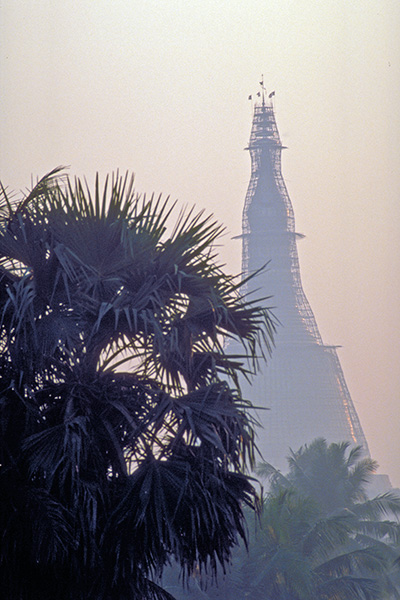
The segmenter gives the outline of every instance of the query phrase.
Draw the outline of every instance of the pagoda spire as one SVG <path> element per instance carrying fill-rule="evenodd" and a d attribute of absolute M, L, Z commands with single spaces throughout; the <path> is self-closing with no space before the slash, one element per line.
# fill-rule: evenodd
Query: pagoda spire
<path fill-rule="evenodd" d="M 266 89 L 264 83 L 264 76 L 262 73 L 261 77 L 261 81 L 259 82 L 262 90 L 262 105 L 264 108 L 265 104 L 265 99 Z"/>
<path fill-rule="evenodd" d="M 265 459 L 278 468 L 284 468 L 289 448 L 296 449 L 318 437 L 324 437 L 330 442 L 346 441 L 363 446 L 365 455 L 369 455 L 368 446 L 348 389 L 335 347 L 323 343 L 313 312 L 302 287 L 296 241 L 300 236 L 296 234 L 293 207 L 282 175 L 281 162 L 282 145 L 276 122 L 272 99 L 274 92 L 267 96 L 263 76 L 260 81 L 259 102 L 255 102 L 253 120 L 248 148 L 251 159 L 251 175 L 243 210 L 242 233 L 242 270 L 245 277 L 267 266 L 258 276 L 247 281 L 247 291 L 257 293 L 258 297 L 270 298 L 265 304 L 273 310 L 279 323 L 275 346 L 269 363 L 254 379 L 249 387 L 245 382 L 242 388 L 254 405 L 271 409 L 258 415 L 265 429 L 259 432 L 259 445 Z"/>

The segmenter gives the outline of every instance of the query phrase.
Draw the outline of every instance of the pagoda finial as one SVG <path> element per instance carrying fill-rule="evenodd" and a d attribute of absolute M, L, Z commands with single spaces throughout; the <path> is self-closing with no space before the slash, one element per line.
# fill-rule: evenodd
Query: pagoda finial
<path fill-rule="evenodd" d="M 264 85 L 264 77 L 262 73 L 261 77 L 261 81 L 259 82 L 262 90 L 262 105 L 264 108 L 265 104 L 265 97 L 266 89 Z"/>

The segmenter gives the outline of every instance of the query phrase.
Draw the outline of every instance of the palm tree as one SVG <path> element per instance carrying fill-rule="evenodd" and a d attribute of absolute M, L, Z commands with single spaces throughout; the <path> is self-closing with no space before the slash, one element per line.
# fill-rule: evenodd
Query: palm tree
<path fill-rule="evenodd" d="M 382 569 L 375 576 L 379 582 L 379 598 L 388 597 L 384 594 L 392 594 L 392 597 L 400 598 L 400 594 L 393 582 L 396 578 L 396 565 L 398 561 L 400 540 L 400 497 L 394 492 L 388 492 L 372 498 L 368 498 L 368 485 L 377 467 L 377 463 L 364 455 L 361 447 L 353 447 L 347 442 L 334 443 L 328 444 L 324 438 L 318 438 L 310 444 L 302 447 L 296 451 L 291 450 L 288 459 L 288 472 L 285 476 L 267 463 L 263 463 L 256 468 L 259 475 L 268 479 L 272 493 L 278 493 L 283 490 L 290 490 L 301 497 L 311 499 L 318 509 L 319 518 L 333 518 L 337 516 L 346 518 L 351 525 L 351 533 L 346 546 L 351 551 L 361 551 L 374 554 L 382 558 Z"/>
<path fill-rule="evenodd" d="M 311 498 L 299 495 L 293 490 L 286 489 L 270 494 L 266 497 L 259 527 L 253 527 L 249 545 L 249 553 L 242 563 L 241 572 L 241 587 L 245 592 L 243 598 L 279 600 L 335 600 L 382 599 L 382 590 L 376 578 L 383 569 L 384 557 L 375 549 L 366 549 L 350 546 L 354 525 L 354 520 L 351 514 L 321 517 L 319 508 Z"/>
<path fill-rule="evenodd" d="M 367 501 L 367 487 L 377 468 L 377 462 L 366 456 L 360 446 L 351 446 L 349 442 L 329 443 L 323 438 L 317 438 L 296 451 L 290 450 L 288 458 L 288 470 L 287 480 L 300 491 L 313 497 L 324 513 L 329 514 L 339 509 L 352 507 L 357 503 Z M 261 471 L 264 466 L 260 465 Z"/>
<path fill-rule="evenodd" d="M 218 585 L 208 585 L 205 590 L 206 597 L 210 600 L 302 600 L 382 600 L 384 596 L 379 577 L 385 565 L 385 557 L 376 549 L 351 546 L 354 522 L 351 514 L 321 517 L 319 508 L 310 497 L 299 496 L 292 488 L 270 493 L 265 497 L 261 517 L 248 513 L 247 522 L 250 532 L 248 549 L 243 543 L 234 551 L 231 566 L 227 574 L 218 573 Z M 192 588 L 192 593 L 179 593 L 178 598 L 197 599 L 196 591 Z"/>
<path fill-rule="evenodd" d="M 117 175 L 106 179 L 102 189 L 97 177 L 93 198 L 83 181 L 72 182 L 56 169 L 45 177 L 22 200 L 15 200 L 2 186 L 0 200 L 0 512 L 0 585 L 9 600 L 108 600 L 172 598 L 156 581 L 172 557 L 188 575 L 197 569 L 213 570 L 227 561 L 238 538 L 245 536 L 242 504 L 253 506 L 257 496 L 245 468 L 254 464 L 254 432 L 248 410 L 251 404 L 240 396 L 237 373 L 247 374 L 249 357 L 255 369 L 260 342 L 271 344 L 274 326 L 269 313 L 241 296 L 238 283 L 217 265 L 213 245 L 222 228 L 201 213 L 181 213 L 170 236 L 166 230 L 173 206 L 160 198 L 137 198 L 131 178 Z M 223 345 L 226 336 L 240 341 L 244 350 L 240 356 L 226 356 Z"/>

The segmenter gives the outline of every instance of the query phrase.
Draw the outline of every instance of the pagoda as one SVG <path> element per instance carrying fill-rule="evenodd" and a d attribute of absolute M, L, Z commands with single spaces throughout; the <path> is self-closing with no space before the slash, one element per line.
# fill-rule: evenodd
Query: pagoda
<path fill-rule="evenodd" d="M 323 343 L 314 315 L 302 287 L 296 241 L 303 236 L 296 233 L 293 209 L 281 170 L 282 145 L 276 123 L 273 102 L 274 92 L 267 95 L 262 80 L 259 101 L 255 103 L 253 121 L 248 149 L 251 157 L 251 176 L 244 204 L 242 226 L 242 269 L 245 277 L 260 270 L 246 285 L 246 291 L 256 297 L 269 297 L 264 302 L 273 312 L 279 324 L 271 357 L 250 383 L 243 382 L 244 395 L 256 406 L 267 410 L 257 410 L 257 418 L 262 426 L 258 431 L 257 444 L 264 458 L 276 468 L 285 470 L 289 448 L 294 450 L 318 437 L 323 437 L 329 442 L 349 441 L 353 445 L 361 445 L 369 457 L 368 445 L 348 389 L 339 360 L 336 347 Z"/>

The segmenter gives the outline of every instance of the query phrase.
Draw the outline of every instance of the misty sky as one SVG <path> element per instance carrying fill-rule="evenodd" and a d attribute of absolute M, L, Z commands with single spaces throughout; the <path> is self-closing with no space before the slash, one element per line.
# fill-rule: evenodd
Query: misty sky
<path fill-rule="evenodd" d="M 5 0 L 0 3 L 0 180 L 12 189 L 21 190 L 57 165 L 69 166 L 69 172 L 93 180 L 96 170 L 102 175 L 117 169 L 134 171 L 138 191 L 162 193 L 211 213 L 228 228 L 221 247 L 221 259 L 232 273 L 240 270 L 240 242 L 230 239 L 241 232 L 241 214 L 250 172 L 250 158 L 243 150 L 249 140 L 252 112 L 248 94 L 256 94 L 262 73 L 268 91 L 274 91 L 277 122 L 284 145 L 283 172 L 294 207 L 297 229 L 307 237 L 298 244 L 303 284 L 325 342 L 343 346 L 338 354 L 372 454 L 395 485 L 400 486 L 400 318 L 399 314 L 400 288 L 400 3 L 396 0 L 239 0 L 62 0 Z"/>

